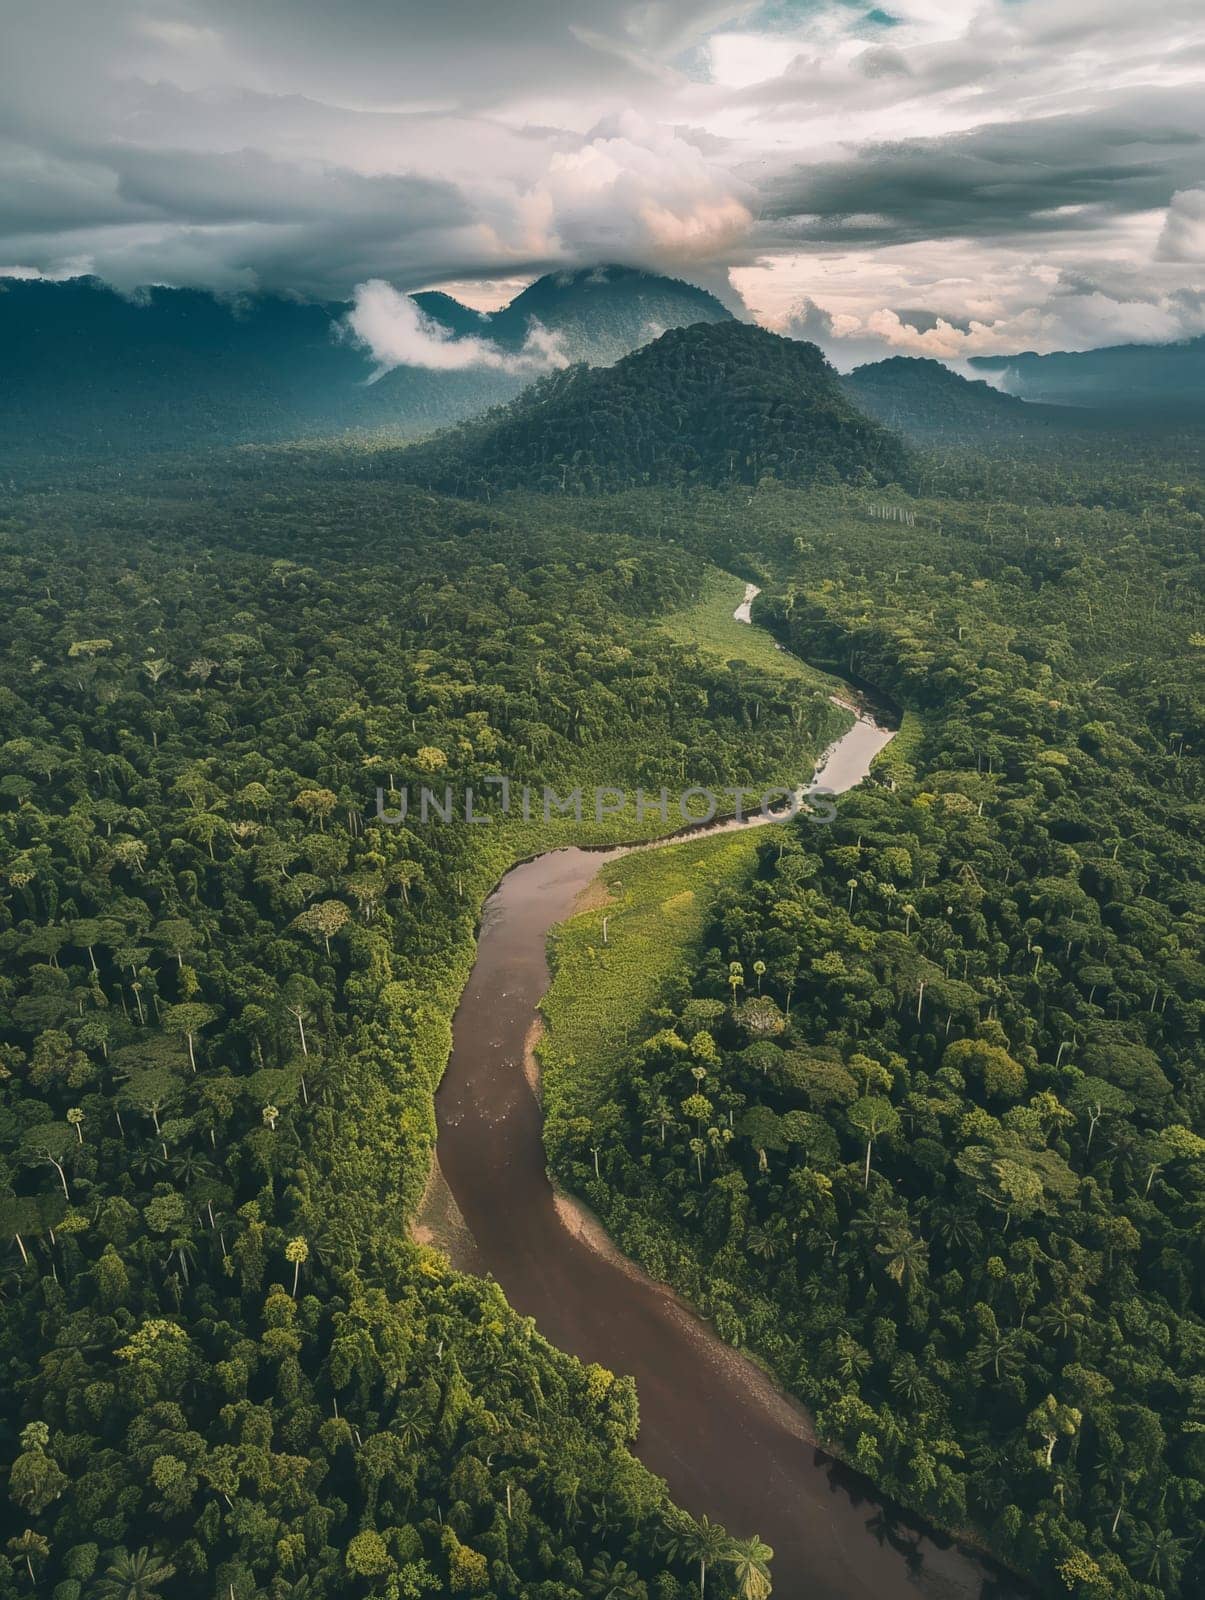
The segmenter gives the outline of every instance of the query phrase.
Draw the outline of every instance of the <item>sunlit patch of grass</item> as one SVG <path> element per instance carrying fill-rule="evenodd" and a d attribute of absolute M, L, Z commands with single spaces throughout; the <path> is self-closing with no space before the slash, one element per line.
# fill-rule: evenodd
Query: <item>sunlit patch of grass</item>
<path fill-rule="evenodd" d="M 705 653 L 727 661 L 735 660 L 804 683 L 826 692 L 846 689 L 840 681 L 812 667 L 789 652 L 779 649 L 771 635 L 761 628 L 737 621 L 733 614 L 745 591 L 744 581 L 733 574 L 713 568 L 706 576 L 701 597 L 692 607 L 664 616 L 657 624 L 680 644 L 693 645 Z"/>
<path fill-rule="evenodd" d="M 641 1026 L 678 969 L 684 972 L 706 929 L 710 911 L 719 892 L 746 881 L 753 872 L 760 829 L 691 840 L 656 850 L 638 852 L 604 866 L 600 876 L 611 897 L 559 925 L 549 942 L 554 978 L 541 1007 L 548 1027 L 539 1048 L 545 1109 L 550 1118 L 580 1115 L 607 1096 L 613 1075 L 629 1044 L 641 1038 Z"/>

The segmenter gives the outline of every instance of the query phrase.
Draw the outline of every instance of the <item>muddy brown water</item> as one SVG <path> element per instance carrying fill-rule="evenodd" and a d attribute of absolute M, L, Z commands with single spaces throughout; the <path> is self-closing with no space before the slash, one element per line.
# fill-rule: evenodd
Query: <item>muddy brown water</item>
<path fill-rule="evenodd" d="M 781 1600 L 917 1600 L 985 1600 L 1022 1594 L 967 1552 L 924 1531 L 878 1497 L 870 1485 L 814 1447 L 807 1414 L 670 1292 L 623 1259 L 584 1210 L 553 1190 L 547 1175 L 540 1106 L 524 1068 L 525 1047 L 550 980 L 545 941 L 604 863 L 624 852 L 567 848 L 547 853 L 508 872 L 483 908 L 476 960 L 454 1021 L 453 1051 L 437 1097 L 438 1168 L 418 1230 L 448 1248 L 458 1268 L 495 1277 L 518 1312 L 532 1317 L 547 1340 L 578 1357 L 635 1377 L 641 1414 L 636 1453 L 687 1510 L 721 1522 L 735 1535 L 760 1534 L 774 1549 L 774 1593 Z M 837 793 L 860 782 L 891 733 L 862 718 L 827 754 L 816 780 Z"/>

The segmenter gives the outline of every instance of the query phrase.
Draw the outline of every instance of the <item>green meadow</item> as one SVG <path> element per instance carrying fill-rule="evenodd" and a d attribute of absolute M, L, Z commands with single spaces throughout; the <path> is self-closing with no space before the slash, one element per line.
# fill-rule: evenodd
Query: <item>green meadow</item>
<path fill-rule="evenodd" d="M 848 688 L 839 680 L 809 665 L 790 652 L 780 649 L 770 634 L 761 628 L 738 621 L 733 614 L 744 593 L 745 581 L 729 572 L 714 568 L 705 579 L 700 597 L 694 604 L 660 619 L 659 626 L 680 644 L 695 647 L 706 654 L 728 661 L 738 661 L 809 685 L 819 691 L 848 693 Z"/>
<path fill-rule="evenodd" d="M 587 894 L 594 903 L 554 929 L 549 946 L 554 978 L 541 1007 L 547 1027 L 538 1049 L 545 1113 L 551 1121 L 585 1114 L 607 1095 L 614 1070 L 630 1041 L 644 1038 L 640 1028 L 677 971 L 686 972 L 718 893 L 745 882 L 753 870 L 761 830 L 745 830 L 630 854 L 602 868 L 595 885 L 608 896 Z"/>

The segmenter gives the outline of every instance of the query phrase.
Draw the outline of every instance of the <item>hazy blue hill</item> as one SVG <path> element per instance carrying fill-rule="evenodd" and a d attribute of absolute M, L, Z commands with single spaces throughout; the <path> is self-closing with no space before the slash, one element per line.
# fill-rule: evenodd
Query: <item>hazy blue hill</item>
<path fill-rule="evenodd" d="M 1068 412 L 1055 407 L 1028 403 L 981 380 L 968 380 L 934 359 L 897 356 L 859 367 L 841 381 L 856 405 L 883 423 L 922 443 L 970 443 L 1030 437 L 1067 427 Z"/>
<path fill-rule="evenodd" d="M 973 357 L 971 364 L 979 370 L 1002 373 L 1004 386 L 1013 394 L 1026 398 L 1070 405 L 1104 407 L 1151 404 L 1173 410 L 1205 412 L 1205 336 L 1165 345 L 1126 344 L 1081 352 L 1059 352 L 1043 355 L 1030 351 L 1011 356 Z"/>
<path fill-rule="evenodd" d="M 489 314 L 484 314 L 470 307 L 441 291 L 419 291 L 411 297 L 424 313 L 457 336 L 489 336 Z"/>
<path fill-rule="evenodd" d="M 752 325 L 729 321 L 674 330 L 609 368 L 574 367 L 540 381 L 512 404 L 404 452 L 399 469 L 409 478 L 464 494 L 507 487 L 606 489 L 649 483 L 754 481 L 767 474 L 792 482 L 889 481 L 907 474 L 910 453 L 900 439 L 854 407 L 819 349 L 813 344 L 784 339 Z"/>
<path fill-rule="evenodd" d="M 733 320 L 730 312 L 711 293 L 682 281 L 623 267 L 613 266 L 547 275 L 537 280 L 489 319 L 489 336 L 510 348 L 521 344 L 534 318 L 559 336 L 562 349 L 571 361 L 607 366 L 676 327 Z"/>
<path fill-rule="evenodd" d="M 417 437 L 513 398 L 531 377 L 485 367 L 452 372 L 401 366 L 374 382 L 372 357 L 340 335 L 348 306 L 264 295 L 226 302 L 201 291 L 156 287 L 127 299 L 91 278 L 61 283 L 0 279 L 0 450 L 30 456 L 120 454 L 370 431 Z M 484 316 L 443 293 L 425 292 L 415 297 L 422 310 L 456 337 L 473 334 L 516 349 L 537 317 L 560 336 L 571 359 L 608 362 L 656 336 L 665 326 L 729 316 L 720 303 L 700 289 L 650 275 L 614 268 L 540 279 L 500 312 Z"/>
<path fill-rule="evenodd" d="M 331 337 L 340 308 L 265 297 L 237 310 L 200 291 L 150 289 L 133 301 L 114 293 L 93 279 L 60 283 L 9 281 L 0 286 L 0 416 L 5 438 L 33 450 L 102 450 L 194 444 L 210 439 L 275 438 L 319 421 L 328 411 L 327 395 L 351 392 L 372 370 L 362 355 Z"/>
<path fill-rule="evenodd" d="M 465 415 L 483 392 L 476 375 L 411 370 L 370 385 L 374 362 L 339 333 L 346 305 L 308 303 L 269 295 L 232 303 L 192 289 L 152 288 L 132 299 L 118 295 L 94 279 L 62 283 L 8 281 L 0 287 L 0 417 L 5 439 L 31 452 L 122 452 L 282 439 L 356 427 L 393 425 L 409 434 Z M 489 404 L 507 394 L 487 385 L 482 403 Z"/>

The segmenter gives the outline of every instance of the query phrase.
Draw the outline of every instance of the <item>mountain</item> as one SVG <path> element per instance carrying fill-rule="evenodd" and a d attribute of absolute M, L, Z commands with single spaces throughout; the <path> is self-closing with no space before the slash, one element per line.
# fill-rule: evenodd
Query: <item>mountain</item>
<path fill-rule="evenodd" d="M 1028 399 L 1085 407 L 1153 406 L 1172 411 L 1205 412 L 1205 335 L 1175 343 L 1159 345 L 1127 344 L 1080 352 L 1059 352 L 1043 355 L 1031 351 L 1011 356 L 972 357 L 970 364 L 979 370 L 1001 373 L 1003 385 L 1010 393 Z"/>
<path fill-rule="evenodd" d="M 374 381 L 375 362 L 344 335 L 345 303 L 314 303 L 268 295 L 225 302 L 198 290 L 155 287 L 124 298 L 93 278 L 60 282 L 0 280 L 0 438 L 29 455 L 124 453 L 371 431 L 413 438 L 515 397 L 531 374 L 483 367 L 454 371 L 400 366 Z M 426 291 L 413 297 L 425 314 L 456 338 L 471 334 L 513 350 L 523 344 L 534 317 L 545 323 L 570 360 L 609 362 L 655 337 L 667 326 L 730 317 L 718 300 L 691 285 L 619 267 L 541 278 L 500 311 L 484 316 L 443 293 Z"/>
<path fill-rule="evenodd" d="M 1065 426 L 1067 411 L 1055 407 L 1027 403 L 984 382 L 966 379 L 934 359 L 897 356 L 856 368 L 841 381 L 846 393 L 864 412 L 920 443 L 984 443 L 993 440 L 1022 438 Z"/>
<path fill-rule="evenodd" d="M 544 276 L 523 290 L 511 303 L 486 319 L 486 336 L 511 349 L 521 346 L 533 318 L 556 335 L 562 353 L 571 361 L 608 366 L 669 330 L 694 324 L 733 321 L 731 314 L 713 294 L 685 282 L 627 268 L 612 266 Z"/>
<path fill-rule="evenodd" d="M 907 473 L 910 453 L 900 439 L 854 407 L 819 349 L 813 344 L 785 339 L 752 325 L 729 321 L 673 330 L 609 368 L 574 367 L 543 379 L 508 406 L 403 452 L 399 469 L 411 480 L 460 493 L 506 488 L 606 490 L 648 483 L 755 481 L 765 473 L 793 482 L 889 481 Z"/>
<path fill-rule="evenodd" d="M 409 431 L 436 426 L 468 408 L 480 391 L 475 375 L 413 372 L 403 393 L 375 395 L 366 385 L 374 367 L 368 355 L 338 336 L 345 305 L 305 303 L 269 296 L 232 304 L 196 290 L 155 288 L 126 299 L 91 278 L 59 283 L 9 281 L 0 286 L 0 425 L 7 440 L 23 439 L 27 451 L 47 454 L 117 452 L 275 439 L 364 425 L 373 412 Z M 488 400 L 502 399 L 507 391 L 494 390 Z"/>

